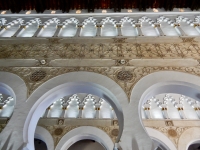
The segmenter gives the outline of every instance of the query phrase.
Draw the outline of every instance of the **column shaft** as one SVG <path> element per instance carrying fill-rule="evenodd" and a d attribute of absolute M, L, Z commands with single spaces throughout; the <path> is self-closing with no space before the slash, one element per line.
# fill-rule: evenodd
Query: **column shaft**
<path fill-rule="evenodd" d="M 41 31 L 44 27 L 44 25 L 39 25 L 38 29 L 36 31 L 33 36 L 33 37 L 37 37 Z"/>

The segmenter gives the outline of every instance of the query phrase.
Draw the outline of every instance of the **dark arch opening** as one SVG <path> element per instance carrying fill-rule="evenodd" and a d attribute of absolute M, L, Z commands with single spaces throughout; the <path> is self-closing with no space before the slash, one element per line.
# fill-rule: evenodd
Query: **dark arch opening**
<path fill-rule="evenodd" d="M 77 150 L 75 149 L 79 150 L 77 149 L 86 150 L 106 150 L 101 144 L 93 140 L 91 140 L 85 139 L 87 140 L 81 140 L 75 143 L 71 146 L 70 147 L 68 150 Z"/>
<path fill-rule="evenodd" d="M 39 139 L 34 138 L 34 142 L 35 150 L 48 150 L 47 147 L 46 143 Z"/>
<path fill-rule="evenodd" d="M 188 149 L 189 150 L 200 150 L 200 143 L 197 143 L 190 145 Z"/>

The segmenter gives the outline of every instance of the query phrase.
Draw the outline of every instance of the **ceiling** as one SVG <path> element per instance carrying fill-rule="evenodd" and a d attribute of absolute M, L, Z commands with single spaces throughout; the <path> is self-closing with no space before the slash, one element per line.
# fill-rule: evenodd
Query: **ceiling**
<path fill-rule="evenodd" d="M 94 12 L 94 9 L 113 9 L 115 13 L 116 12 L 120 12 L 122 8 L 123 9 L 137 9 L 140 11 L 144 11 L 149 8 L 163 8 L 168 11 L 174 10 L 172 9 L 175 8 L 189 8 L 192 10 L 198 10 L 200 7 L 200 0 L 16 0 L 0 0 L 0 10 L 8 10 L 10 9 L 12 13 L 18 13 L 22 10 L 36 10 L 37 13 L 42 13 L 46 10 L 62 10 L 63 14 L 65 12 L 69 12 L 69 10 L 78 9 L 87 9 L 89 13 L 90 12 Z"/>

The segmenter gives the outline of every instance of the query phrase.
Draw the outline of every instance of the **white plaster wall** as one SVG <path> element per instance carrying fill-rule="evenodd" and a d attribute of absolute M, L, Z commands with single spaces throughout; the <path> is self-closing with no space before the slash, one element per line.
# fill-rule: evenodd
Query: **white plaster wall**
<path fill-rule="evenodd" d="M 184 131 L 181 135 L 178 142 L 178 150 L 187 150 L 190 145 L 191 144 L 195 142 L 196 141 L 200 141 L 200 128 L 196 127 L 191 127 L 193 128 L 190 128 Z"/>
<path fill-rule="evenodd" d="M 9 144 L 16 148 L 22 145 L 23 141 L 23 128 L 26 117 L 26 110 L 25 112 L 23 108 L 25 108 L 26 103 L 25 102 L 27 98 L 27 90 L 26 85 L 22 79 L 18 76 L 14 74 L 6 72 L 0 72 L 0 83 L 2 83 L 8 86 L 8 88 L 11 92 L 10 94 L 16 101 L 16 102 L 13 114 L 9 121 L 7 125 L 1 133 L 0 136 L 0 144 L 1 142 L 0 150 L 5 141 L 12 132 L 11 140 L 10 138 Z"/>

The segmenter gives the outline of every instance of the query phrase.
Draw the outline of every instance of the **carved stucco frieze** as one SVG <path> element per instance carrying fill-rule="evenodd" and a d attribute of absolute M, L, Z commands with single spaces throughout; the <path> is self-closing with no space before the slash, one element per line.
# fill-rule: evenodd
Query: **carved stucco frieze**
<path fill-rule="evenodd" d="M 68 126 L 64 125 L 54 125 L 48 126 L 42 125 L 42 127 L 46 128 L 52 136 L 54 140 L 54 145 L 56 146 L 63 136 L 69 132 L 70 131 L 76 128 L 80 127 L 80 125 L 75 126 L 67 125 Z M 116 139 L 118 135 L 119 130 L 119 126 L 94 126 L 102 130 L 109 135 L 113 142 L 115 142 Z"/>
<path fill-rule="evenodd" d="M 97 44 L 99 43 L 93 44 L 89 43 L 83 44 L 75 43 L 77 44 L 69 43 L 56 43 L 52 42 L 45 44 L 35 44 L 37 43 L 31 44 L 1 44 L 0 47 L 0 59 L 35 59 L 39 60 L 44 59 L 78 59 L 110 59 L 154 59 L 161 58 L 168 59 L 177 58 L 175 59 L 182 58 L 189 58 L 200 59 L 200 47 L 199 43 L 195 42 L 186 42 L 175 44 L 171 43 L 167 44 L 160 44 L 152 43 L 154 44 L 123 43 L 103 43 Z"/>
<path fill-rule="evenodd" d="M 52 78 L 65 73 L 79 71 L 95 72 L 106 76 L 110 78 L 120 85 L 122 88 L 126 93 L 129 98 L 134 85 L 143 77 L 151 73 L 159 71 L 176 71 L 189 73 L 195 75 L 200 76 L 200 66 L 194 67 L 138 67 L 128 66 L 124 67 L 118 66 L 115 67 L 4 67 L 0 68 L 0 71 L 4 71 L 9 72 L 16 74 L 22 78 L 25 82 L 28 88 L 29 94 L 29 95 L 37 88 L 43 83 Z M 38 71 L 44 72 L 42 73 L 44 74 L 38 74 L 41 76 L 35 77 L 37 81 L 31 80 L 31 77 Z M 119 72 L 123 72 L 125 73 L 121 75 L 121 73 L 119 78 Z"/>
<path fill-rule="evenodd" d="M 171 126 L 167 126 L 165 127 L 149 127 L 155 129 L 161 132 L 167 136 L 174 144 L 178 149 L 178 142 L 181 135 L 184 131 L 192 127 L 177 127 Z"/>

